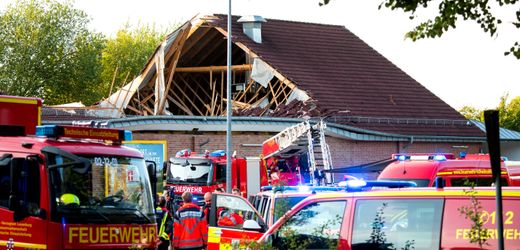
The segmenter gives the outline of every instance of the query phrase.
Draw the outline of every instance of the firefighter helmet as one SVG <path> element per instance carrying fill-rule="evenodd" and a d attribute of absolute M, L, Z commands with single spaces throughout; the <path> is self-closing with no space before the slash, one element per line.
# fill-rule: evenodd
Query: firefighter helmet
<path fill-rule="evenodd" d="M 79 206 L 80 205 L 80 201 L 78 197 L 75 195 L 70 193 L 66 193 L 60 196 L 60 202 L 65 205 L 68 205 L 75 204 Z"/>

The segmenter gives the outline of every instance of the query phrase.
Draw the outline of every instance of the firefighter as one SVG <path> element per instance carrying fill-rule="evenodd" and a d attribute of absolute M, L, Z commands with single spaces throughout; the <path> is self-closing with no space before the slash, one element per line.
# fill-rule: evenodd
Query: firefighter
<path fill-rule="evenodd" d="M 168 210 L 166 204 L 168 200 L 169 202 L 169 197 L 168 193 L 165 193 L 164 197 L 161 197 L 160 203 L 160 207 L 162 212 L 161 220 L 159 223 L 159 237 L 160 243 L 158 247 L 158 250 L 168 250 L 168 249 L 170 245 L 170 240 L 172 236 L 173 230 L 173 220 L 171 211 Z"/>
<path fill-rule="evenodd" d="M 212 194 L 211 192 L 207 192 L 204 194 L 204 198 L 205 204 L 203 208 L 203 211 L 206 217 L 207 221 L 207 223 L 209 223 L 209 219 L 211 206 Z"/>
<path fill-rule="evenodd" d="M 219 211 L 219 218 L 216 225 L 220 226 L 233 227 L 237 227 L 243 224 L 244 222 L 243 218 L 237 213 L 231 209 L 227 208 L 224 208 Z"/>
<path fill-rule="evenodd" d="M 207 221 L 203 211 L 200 207 L 193 203 L 193 197 L 191 192 L 187 191 L 181 196 L 184 203 L 177 211 L 174 216 L 174 232 L 173 245 L 175 249 L 188 249 L 192 250 L 199 249 L 205 249 L 207 244 L 208 234 L 207 235 L 208 230 Z"/>

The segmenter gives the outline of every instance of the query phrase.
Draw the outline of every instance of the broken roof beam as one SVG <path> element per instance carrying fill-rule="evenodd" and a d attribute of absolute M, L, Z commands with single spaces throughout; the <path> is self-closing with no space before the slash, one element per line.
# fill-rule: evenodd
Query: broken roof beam
<path fill-rule="evenodd" d="M 236 107 L 240 109 L 244 109 L 251 108 L 251 104 L 246 103 L 233 100 L 231 101 L 232 103 L 232 110 L 234 105 L 234 107 Z M 224 102 L 228 103 L 227 102 L 227 98 L 223 98 Z"/>
<path fill-rule="evenodd" d="M 227 66 L 202 66 L 200 67 L 187 67 L 177 68 L 176 67 L 175 72 L 181 72 L 192 73 L 199 72 L 197 73 L 204 72 L 221 71 L 225 71 L 227 70 Z M 252 70 L 252 65 L 250 64 L 245 64 L 241 65 L 232 65 L 231 68 L 232 71 L 247 71 Z"/>
<path fill-rule="evenodd" d="M 189 32 L 188 32 L 191 26 L 192 25 L 188 25 L 188 27 L 184 30 L 182 35 L 177 37 L 175 41 L 171 47 L 169 52 L 167 54 L 167 58 L 169 54 L 170 56 L 170 52 L 174 53 L 172 56 L 172 62 L 170 66 L 171 69 L 176 69 L 178 61 Z M 165 105 L 167 97 L 167 93 L 166 95 L 163 95 L 160 101 L 159 106 L 159 114 L 165 114 Z M 168 93 L 172 83 L 173 77 L 175 71 L 171 70 L 170 74 L 169 74 L 165 88 L 165 92 Z M 175 50 L 175 52 L 171 52 Z M 167 60 L 166 58 L 165 61 Z"/>

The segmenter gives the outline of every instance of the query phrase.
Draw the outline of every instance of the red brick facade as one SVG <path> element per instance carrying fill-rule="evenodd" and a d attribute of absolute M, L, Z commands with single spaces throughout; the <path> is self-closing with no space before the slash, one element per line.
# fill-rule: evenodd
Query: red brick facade
<path fill-rule="evenodd" d="M 469 153 L 479 153 L 482 143 L 415 142 L 391 142 L 369 141 L 356 141 L 333 137 L 328 136 L 326 139 L 331 151 L 332 162 L 335 167 L 345 167 L 363 164 L 390 158 L 391 154 L 400 152 L 415 153 L 428 153 L 433 152 L 452 153 L 457 154 L 462 151 Z M 178 150 L 189 148 L 197 152 L 202 152 L 206 149 L 210 151 L 222 149 L 226 150 L 226 137 L 225 133 L 219 132 L 207 132 L 203 134 L 170 133 L 168 132 L 156 133 L 140 132 L 135 131 L 134 134 L 134 140 L 166 140 L 168 150 L 167 154 L 168 158 L 174 155 Z M 236 150 L 239 156 L 252 157 L 258 157 L 261 153 L 261 143 L 275 134 L 267 133 L 243 133 L 234 133 L 232 139 L 233 150 Z M 375 177 L 373 175 L 365 177 Z"/>

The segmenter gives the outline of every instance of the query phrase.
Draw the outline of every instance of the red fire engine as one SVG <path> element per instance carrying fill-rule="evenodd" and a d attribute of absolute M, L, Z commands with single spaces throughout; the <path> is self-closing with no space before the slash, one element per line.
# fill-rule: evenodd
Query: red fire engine
<path fill-rule="evenodd" d="M 131 133 L 127 131 L 86 127 L 62 126 L 38 126 L 35 131 L 35 135 L 24 135 L 24 124 L 30 129 L 40 112 L 36 112 L 21 123 L 15 122 L 13 127 L 13 119 L 5 116 L 2 110 L 0 143 L 0 249 L 49 249 L 127 249 L 132 246 L 148 249 L 155 249 L 157 229 L 149 174 L 154 173 L 153 164 L 147 166 L 141 153 L 137 150 L 121 146 L 121 141 L 131 139 Z M 41 100 L 1 96 L 1 108 L 8 101 L 12 110 L 23 105 L 34 105 L 37 111 L 41 106 Z M 18 115 L 29 110 L 25 106 L 9 114 Z"/>
<path fill-rule="evenodd" d="M 226 188 L 226 158 L 225 151 L 221 150 L 215 151 L 211 153 L 198 154 L 186 149 L 177 153 L 175 157 L 170 158 L 166 176 L 167 181 L 167 185 L 177 197 L 185 191 L 190 191 L 198 201 L 202 201 L 202 196 L 207 192 L 212 192 L 219 188 Z M 240 157 L 232 157 L 232 187 L 238 188 L 243 196 L 247 197 L 248 194 L 252 195 L 259 191 L 260 187 L 268 184 L 267 176 L 265 168 L 260 168 L 258 164 L 251 164 L 256 162 L 252 162 Z"/>
<path fill-rule="evenodd" d="M 266 168 L 269 172 L 269 177 L 272 185 L 287 185 L 291 186 L 298 185 L 309 185 L 332 184 L 334 181 L 333 175 L 329 173 L 323 175 L 322 170 L 330 170 L 333 168 L 329 149 L 325 139 L 325 132 L 326 124 L 321 121 L 311 126 L 309 120 L 287 128 L 276 135 L 263 142 L 261 167 Z"/>
<path fill-rule="evenodd" d="M 378 180 L 395 180 L 412 181 L 416 182 L 418 186 L 426 187 L 435 185 L 435 181 L 438 176 L 445 180 L 445 186 L 464 186 L 467 179 L 479 186 L 491 186 L 493 182 L 489 156 L 488 154 L 468 154 L 461 158 L 457 158 L 452 154 L 393 154 L 392 158 L 396 160 L 388 165 L 381 173 L 378 177 Z M 520 180 L 514 180 L 510 178 L 503 159 L 501 163 L 502 165 L 502 181 L 503 185 L 516 186 L 520 185 Z"/>

